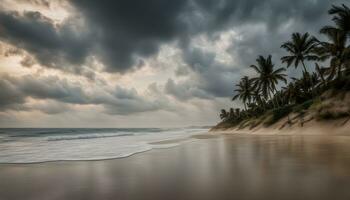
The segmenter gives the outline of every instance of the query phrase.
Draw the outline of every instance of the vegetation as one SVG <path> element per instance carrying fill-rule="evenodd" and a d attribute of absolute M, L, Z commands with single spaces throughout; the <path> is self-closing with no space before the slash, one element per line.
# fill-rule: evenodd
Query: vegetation
<path fill-rule="evenodd" d="M 230 108 L 229 111 L 221 110 L 220 117 L 222 121 L 227 127 L 237 125 L 246 126 L 249 120 L 253 122 L 250 126 L 255 126 L 262 122 L 254 119 L 269 117 L 265 121 L 265 125 L 270 125 L 276 122 L 280 119 L 288 115 L 288 120 L 290 112 L 300 113 L 313 106 L 319 110 L 319 114 L 318 118 L 322 119 L 337 118 L 350 115 L 349 111 L 343 111 L 336 113 L 331 113 L 326 108 L 332 104 L 323 104 L 321 100 L 323 94 L 329 91 L 350 91 L 350 9 L 344 4 L 340 6 L 333 5 L 329 12 L 335 25 L 324 26 L 319 33 L 327 37 L 327 41 L 321 41 L 308 33 L 293 33 L 290 41 L 285 42 L 281 46 L 288 54 L 281 58 L 282 63 L 285 63 L 287 68 L 294 64 L 295 68 L 302 67 L 302 76 L 298 78 L 289 78 L 289 83 L 287 80 L 286 69 L 282 67 L 278 68 L 273 64 L 271 55 L 264 57 L 260 55 L 256 60 L 256 65 L 249 66 L 256 72 L 257 76 L 251 78 L 244 76 L 236 86 L 235 94 L 232 100 L 240 99 L 244 105 L 244 110 L 237 108 Z M 311 62 L 315 62 L 315 68 L 309 66 Z M 324 65 L 328 67 L 320 67 Z"/>

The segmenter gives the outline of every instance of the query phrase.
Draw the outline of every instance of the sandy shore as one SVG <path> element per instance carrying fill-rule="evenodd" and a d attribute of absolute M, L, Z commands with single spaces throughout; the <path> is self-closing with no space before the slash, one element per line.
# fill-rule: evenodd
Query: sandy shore
<path fill-rule="evenodd" d="M 213 133 L 230 134 L 241 134 L 264 135 L 317 135 L 340 136 L 350 136 L 350 119 L 346 118 L 337 120 L 319 121 L 313 119 L 309 120 L 306 116 L 306 118 L 302 124 L 298 121 L 291 125 L 287 123 L 287 117 L 274 124 L 268 127 L 263 126 L 265 125 L 260 125 L 253 128 L 246 127 L 244 128 L 239 128 L 235 127 L 230 129 L 218 130 L 213 131 Z"/>
<path fill-rule="evenodd" d="M 135 155 L 127 158 L 99 161 L 84 161 L 56 162 L 32 164 L 0 164 L 0 199 L 36 199 L 125 199 L 129 200 L 136 199 L 152 200 L 161 199 L 260 199 L 288 199 L 292 200 L 303 199 L 328 199 L 350 200 L 350 137 L 344 136 L 276 136 L 238 134 L 234 135 L 201 135 L 196 137 L 201 139 L 168 149 L 157 149 Z"/>

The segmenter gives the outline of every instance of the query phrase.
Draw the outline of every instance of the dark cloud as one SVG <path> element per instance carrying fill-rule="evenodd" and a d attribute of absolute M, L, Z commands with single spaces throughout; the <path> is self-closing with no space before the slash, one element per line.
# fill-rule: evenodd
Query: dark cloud
<path fill-rule="evenodd" d="M 12 12 L 0 11 L 0 39 L 25 50 L 34 55 L 38 62 L 46 66 L 57 68 L 76 73 L 81 73 L 81 67 L 90 55 L 97 57 L 104 65 L 106 71 L 123 73 L 142 66 L 142 59 L 157 53 L 160 45 L 173 40 L 178 40 L 185 44 L 195 35 L 199 33 L 205 33 L 209 34 L 244 24 L 254 24 L 261 23 L 266 24 L 270 31 L 278 31 L 278 27 L 291 20 L 297 20 L 309 25 L 315 24 L 324 19 L 325 13 L 332 3 L 338 3 L 342 1 L 316 0 L 297 0 L 293 1 L 269 0 L 186 0 L 169 1 L 157 0 L 140 1 L 134 0 L 105 0 L 101 1 L 89 0 L 71 0 L 71 4 L 82 17 L 86 25 L 83 30 L 79 28 L 75 20 L 70 19 L 58 26 L 38 12 L 26 12 L 22 15 Z M 34 4 L 49 5 L 48 1 L 34 0 Z M 267 42 L 275 42 L 266 38 Z"/>
<path fill-rule="evenodd" d="M 250 65 L 255 64 L 255 60 L 258 55 L 266 56 L 271 54 L 275 63 L 279 67 L 283 66 L 279 59 L 285 52 L 279 47 L 283 42 L 289 40 L 290 36 L 293 32 L 309 32 L 314 35 L 319 36 L 318 31 L 321 27 L 330 22 L 330 18 L 326 11 L 335 3 L 344 3 L 344 1 L 309 0 L 283 1 L 278 0 L 274 1 L 225 1 L 227 0 L 215 1 L 208 0 L 202 1 L 196 1 L 198 13 L 192 19 L 191 24 L 198 29 L 203 29 L 211 41 L 214 41 L 221 38 L 218 35 L 227 28 L 232 28 L 238 37 L 233 37 L 231 45 L 226 51 L 234 58 L 231 67 L 216 61 L 217 52 L 208 49 L 206 51 L 191 47 L 191 43 L 188 42 L 182 45 L 182 57 L 194 74 L 190 76 L 189 80 L 184 83 L 175 85 L 168 82 L 172 89 L 166 91 L 180 98 L 187 93 L 189 88 L 195 91 L 200 90 L 204 93 L 212 95 L 216 97 L 229 97 L 233 95 L 234 84 L 238 82 L 242 74 L 251 75 L 247 73 Z M 299 71 L 289 69 L 288 73 L 292 76 L 297 77 L 300 75 Z M 173 91 L 181 91 L 184 87 L 188 89 L 182 95 Z M 199 98 L 195 94 L 191 95 L 186 94 L 186 98 Z M 314 65 L 312 62 L 307 65 L 312 69 Z"/>
<path fill-rule="evenodd" d="M 81 64 L 83 64 L 88 54 L 88 50 L 89 44 L 82 35 L 78 35 L 73 26 L 67 23 L 57 28 L 55 26 L 51 20 L 45 17 L 40 12 L 26 12 L 22 15 L 16 12 L 0 12 L 0 39 L 17 47 L 25 50 L 34 56 L 39 63 L 47 67 L 58 68 L 67 71 L 78 72 Z M 70 68 L 73 64 L 77 68 Z"/>
<path fill-rule="evenodd" d="M 179 100 L 189 100 L 193 98 L 206 99 L 213 99 L 219 97 L 227 97 L 232 95 L 233 80 L 239 76 L 240 72 L 240 68 L 236 68 L 220 62 L 216 58 L 217 56 L 215 52 L 210 51 L 197 48 L 188 48 L 183 50 L 183 56 L 184 60 L 188 67 L 189 73 L 187 73 L 188 79 L 184 81 L 176 83 L 174 80 L 170 79 L 167 82 L 165 86 L 165 92 L 173 96 Z"/>
<path fill-rule="evenodd" d="M 48 114 L 55 114 L 66 111 L 70 109 L 69 104 L 92 105 L 100 105 L 104 107 L 107 114 L 128 115 L 134 113 L 162 110 L 170 110 L 169 103 L 161 99 L 148 99 L 142 96 L 134 89 L 128 89 L 117 87 L 113 90 L 106 88 L 98 88 L 88 91 L 82 89 L 82 85 L 78 82 L 71 82 L 66 79 L 62 79 L 55 76 L 42 77 L 38 78 L 30 75 L 19 77 L 14 77 L 6 75 L 1 75 L 0 86 L 0 111 L 13 110 L 26 110 L 37 109 Z M 28 97 L 39 100 L 45 100 L 46 103 L 39 103 L 29 107 L 25 105 Z"/>
<path fill-rule="evenodd" d="M 174 80 L 170 79 L 169 79 L 166 84 L 165 87 L 165 91 L 166 93 L 171 95 L 177 99 L 181 101 L 186 101 L 193 98 L 207 99 L 211 99 L 214 97 L 203 90 L 197 87 L 190 82 L 175 83 Z"/>
<path fill-rule="evenodd" d="M 67 112 L 72 110 L 72 108 L 67 104 L 53 100 L 49 100 L 47 101 L 35 104 L 31 107 L 31 109 L 38 110 L 44 113 L 51 115 L 59 114 Z"/>
<path fill-rule="evenodd" d="M 19 105 L 25 102 L 24 97 L 11 82 L 5 79 L 9 77 L 5 76 L 7 77 L 2 77 L 0 80 L 0 111 L 2 110 L 11 109 L 15 109 L 19 107 Z"/>
<path fill-rule="evenodd" d="M 55 76 L 42 77 L 38 78 L 30 75 L 19 77 L 14 77 L 6 75 L 1 75 L 0 86 L 1 93 L 0 94 L 0 111 L 13 110 L 28 110 L 37 109 L 49 114 L 58 113 L 59 111 L 57 103 L 45 104 L 34 105 L 33 107 L 29 107 L 26 105 L 28 97 L 41 100 L 54 100 L 58 102 L 79 104 L 87 104 L 88 98 L 82 90 L 77 84 L 73 85 L 69 83 L 66 79 L 60 79 Z M 62 106 L 65 105 L 61 103 L 60 107 L 65 108 L 68 106 Z M 65 109 L 60 110 L 64 111 Z"/>
<path fill-rule="evenodd" d="M 38 78 L 34 78 L 33 76 L 28 75 L 22 77 L 19 79 L 14 79 L 13 84 L 17 86 L 18 90 L 22 91 L 25 94 L 34 98 L 41 99 L 55 99 L 62 102 L 80 104 L 87 104 L 88 98 L 82 89 L 83 88 L 80 84 L 76 83 L 73 84 L 67 81 L 67 79 L 61 79 L 55 76 L 42 77 Z"/>
<path fill-rule="evenodd" d="M 97 53 L 102 61 L 106 66 L 106 71 L 119 72 L 124 72 L 129 70 L 133 67 L 137 67 L 142 58 L 152 55 L 158 51 L 158 48 L 161 43 L 170 41 L 186 28 L 183 23 L 179 18 L 182 11 L 186 4 L 186 0 L 169 1 L 157 0 L 142 1 L 132 0 L 120 0 L 116 1 L 110 0 L 99 1 L 89 0 L 75 0 L 71 2 L 83 15 L 92 29 L 98 30 L 97 36 L 98 44 Z"/>
<path fill-rule="evenodd" d="M 116 1 L 101 1 L 85 0 L 83 1 L 75 0 L 71 2 L 78 12 L 82 15 L 87 26 L 85 33 L 75 30 L 76 23 L 70 19 L 57 27 L 48 19 L 38 12 L 26 12 L 22 15 L 14 12 L 0 12 L 0 21 L 1 27 L 0 36 L 1 40 L 5 41 L 25 50 L 34 55 L 38 62 L 43 65 L 49 67 L 60 68 L 67 71 L 79 72 L 81 66 L 89 55 L 93 55 L 99 59 L 105 66 L 106 71 L 117 72 L 125 72 L 134 67 L 135 68 L 142 66 L 142 58 L 150 56 L 157 52 L 160 44 L 171 40 L 175 38 L 179 32 L 186 28 L 179 18 L 181 11 L 187 2 L 182 0 L 167 2 L 161 0 L 141 1 L 132 1 L 128 0 Z"/>
<path fill-rule="evenodd" d="M 194 0 L 194 8 L 199 11 L 199 15 L 207 22 L 202 24 L 207 25 L 206 29 L 217 30 L 231 26 L 235 26 L 250 23 L 261 23 L 267 24 L 270 29 L 273 29 L 284 23 L 292 18 L 297 19 L 301 19 L 307 23 L 313 22 L 318 20 L 320 16 L 323 16 L 332 3 L 340 2 L 336 0 L 328 1 L 330 0 L 296 0 L 292 1 L 284 0 L 203 0 Z"/>
<path fill-rule="evenodd" d="M 32 59 L 24 59 L 22 65 L 31 66 L 35 61 L 45 66 L 84 75 L 93 80 L 95 76 L 93 68 L 85 69 L 89 57 L 93 57 L 102 62 L 105 71 L 124 73 L 143 67 L 145 59 L 157 53 L 161 45 L 173 42 L 179 45 L 183 61 L 186 66 L 179 65 L 175 73 L 184 80 L 168 79 L 164 87 L 164 92 L 181 101 L 197 98 L 211 100 L 217 97 L 228 97 L 232 95 L 234 84 L 254 61 L 257 56 L 272 54 L 275 62 L 280 66 L 279 59 L 284 53 L 279 47 L 282 42 L 288 40 L 291 34 L 296 31 L 317 34 L 320 27 L 331 22 L 327 12 L 332 4 L 347 3 L 340 0 L 181 0 L 174 1 L 154 0 L 141 1 L 131 0 L 73 0 L 69 2 L 75 11 L 70 18 L 60 24 L 56 24 L 38 12 L 26 12 L 22 13 L 0 10 L 0 40 L 16 47 L 10 54 L 21 54 L 21 49 L 29 53 Z M 41 77 L 25 76 L 16 78 L 3 75 L 0 84 L 0 110 L 19 109 L 28 97 L 55 101 L 65 104 L 86 104 L 101 105 L 107 113 L 125 115 L 133 113 L 171 109 L 165 99 L 148 99 L 139 94 L 136 90 L 117 87 L 111 90 L 86 91 L 84 86 L 58 77 Z M 231 64 L 220 62 L 217 58 L 219 54 L 215 50 L 193 47 L 193 38 L 201 34 L 214 41 L 218 39 L 219 34 L 232 28 L 239 37 L 233 38 L 232 45 L 226 50 L 233 58 Z M 42 105 L 43 112 L 53 113 L 60 109 L 51 109 Z M 158 91 L 157 85 L 151 85 L 150 90 Z M 40 3 L 49 1 L 33 0 L 32 3 Z M 73 19 L 74 15 L 82 18 Z"/>

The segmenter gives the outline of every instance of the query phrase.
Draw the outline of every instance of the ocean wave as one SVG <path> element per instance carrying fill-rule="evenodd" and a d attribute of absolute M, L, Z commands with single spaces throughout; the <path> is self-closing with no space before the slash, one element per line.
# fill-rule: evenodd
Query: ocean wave
<path fill-rule="evenodd" d="M 70 162 L 89 161 L 94 161 L 109 160 L 126 158 L 132 156 L 136 154 L 143 153 L 152 150 L 151 146 L 146 148 L 139 149 L 137 150 L 131 151 L 127 153 L 117 155 L 109 156 L 101 156 L 91 157 L 85 158 L 87 157 L 82 158 L 76 157 L 78 158 L 68 158 L 56 159 L 52 158 L 44 159 L 31 159 L 27 160 L 25 159 L 13 161 L 1 161 L 0 159 L 0 164 L 35 164 L 39 163 L 58 162 Z"/>
<path fill-rule="evenodd" d="M 133 150 L 129 150 L 128 152 L 120 153 L 115 153 L 114 155 L 106 156 L 99 155 L 87 157 L 82 157 L 68 158 L 70 157 L 62 158 L 53 157 L 49 158 L 42 158 L 38 157 L 17 159 L 15 160 L 1 160 L 0 158 L 0 164 L 35 164 L 39 163 L 56 162 L 73 162 L 94 161 L 109 160 L 126 158 L 131 156 L 149 151 L 153 149 L 166 149 L 175 147 L 187 142 L 192 142 L 196 140 L 190 139 L 185 142 L 173 143 L 169 144 L 151 145 L 152 144 L 144 145 L 139 145 L 134 147 Z"/>
<path fill-rule="evenodd" d="M 101 134 L 79 135 L 66 136 L 50 137 L 46 140 L 49 141 L 55 141 L 72 140 L 91 139 L 103 138 L 114 137 L 132 136 L 134 136 L 134 134 L 132 133 L 128 133 L 122 134 L 118 133 L 120 134 L 106 135 Z"/>
<path fill-rule="evenodd" d="M 56 136 L 65 135 L 71 135 L 94 134 L 99 134 L 112 133 L 110 134 L 123 132 L 130 133 L 151 133 L 162 132 L 166 129 L 156 128 L 10 128 L 6 129 L 4 128 L 0 129 L 0 135 L 6 135 L 9 137 L 19 138 L 36 137 Z"/>
<path fill-rule="evenodd" d="M 21 130 L 25 137 L 10 137 L 18 134 L 19 131 L 7 130 L 7 133 L 1 135 L 0 148 L 0 163 L 33 163 L 63 161 L 77 161 L 100 160 L 122 158 L 153 149 L 168 148 L 192 141 L 189 137 L 200 132 L 204 132 L 207 130 L 199 129 L 176 128 L 172 129 L 83 129 L 75 130 L 70 132 L 66 129 L 62 130 L 60 135 L 46 134 L 41 134 L 45 131 L 39 132 L 40 137 L 27 137 L 37 130 L 28 130 L 28 132 Z"/>

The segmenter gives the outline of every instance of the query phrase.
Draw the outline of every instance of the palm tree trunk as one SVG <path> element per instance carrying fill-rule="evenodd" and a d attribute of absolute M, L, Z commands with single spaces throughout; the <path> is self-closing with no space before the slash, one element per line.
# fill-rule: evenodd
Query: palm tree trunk
<path fill-rule="evenodd" d="M 246 103 L 244 103 L 245 113 L 247 117 L 250 117 L 250 115 L 247 109 L 247 107 Z"/>
<path fill-rule="evenodd" d="M 271 97 L 271 93 L 273 94 L 274 96 L 274 88 L 273 90 L 270 86 L 269 88 L 271 92 L 272 93 L 269 92 L 270 98 L 273 103 L 274 108 L 276 108 L 277 107 L 276 104 L 277 103 L 278 106 L 278 103 L 276 102 L 275 102 L 273 97 Z"/>
<path fill-rule="evenodd" d="M 303 59 L 301 62 L 303 66 L 304 70 L 305 73 L 309 73 L 308 72 L 305 65 Z"/>
<path fill-rule="evenodd" d="M 324 74 L 320 74 L 319 77 L 320 75 L 322 86 L 323 84 L 323 88 L 326 84 L 327 86 L 327 83 L 324 77 Z"/>
<path fill-rule="evenodd" d="M 340 79 L 342 75 L 341 72 L 341 65 L 338 65 L 338 77 L 337 75 L 338 79 Z"/>
<path fill-rule="evenodd" d="M 277 106 L 280 107 L 279 102 L 277 101 L 281 100 L 279 96 L 275 96 L 277 97 L 276 100 Z M 276 95 L 278 91 L 276 90 L 278 89 L 275 89 L 275 93 Z"/>
<path fill-rule="evenodd" d="M 261 101 L 261 104 L 263 108 L 264 113 L 266 111 L 265 102 Z"/>
<path fill-rule="evenodd" d="M 276 108 L 275 101 L 274 103 L 272 96 L 271 98 L 271 94 L 272 93 L 268 92 L 269 97 L 273 104 L 273 107 Z"/>

